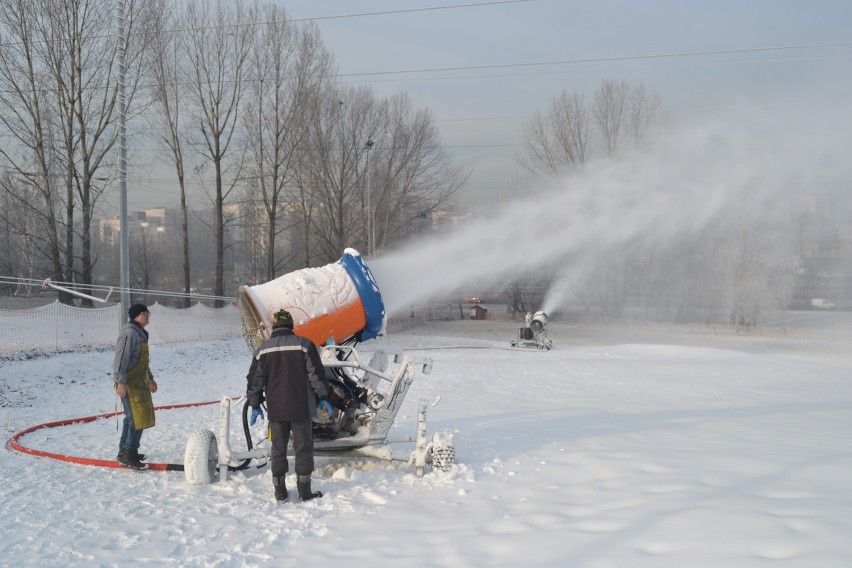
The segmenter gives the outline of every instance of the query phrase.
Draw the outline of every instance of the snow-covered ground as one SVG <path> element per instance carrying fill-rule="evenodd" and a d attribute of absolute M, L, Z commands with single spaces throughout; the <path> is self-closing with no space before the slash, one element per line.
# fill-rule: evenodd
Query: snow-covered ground
<path fill-rule="evenodd" d="M 352 566 L 790 567 L 844 567 L 852 564 L 852 352 L 849 340 L 738 336 L 609 325 L 551 324 L 552 352 L 508 347 L 517 330 L 512 322 L 464 321 L 432 323 L 360 345 L 362 352 L 385 348 L 433 358 L 433 373 L 416 377 L 393 431 L 414 433 L 418 398 L 443 400 L 429 411 L 428 429 L 454 432 L 458 465 L 450 472 L 430 472 L 418 479 L 409 465 L 362 459 L 318 458 L 314 484 L 326 497 L 309 503 L 274 502 L 269 467 L 234 473 L 228 481 L 194 487 L 178 472 L 140 472 L 71 464 L 3 449 L 0 461 L 0 564 L 12 566 L 116 566 L 138 564 L 174 566 Z M 5 439 L 35 424 L 111 412 L 116 408 L 110 381 L 111 351 L 94 351 L 17 361 L 0 360 L 0 428 Z M 159 381 L 158 405 L 208 401 L 242 393 L 250 355 L 240 339 L 210 342 L 151 346 L 153 367 Z M 20 441 L 36 449 L 100 459 L 114 459 L 119 435 L 115 418 L 36 431 Z M 216 429 L 218 405 L 158 411 L 158 425 L 143 436 L 143 450 L 152 462 L 181 463 L 187 436 L 198 427 Z"/>

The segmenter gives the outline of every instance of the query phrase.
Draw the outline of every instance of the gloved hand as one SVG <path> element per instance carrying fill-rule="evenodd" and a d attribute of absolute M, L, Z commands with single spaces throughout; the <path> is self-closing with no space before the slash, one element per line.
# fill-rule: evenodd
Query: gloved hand
<path fill-rule="evenodd" d="M 329 418 L 332 416 L 333 410 L 332 406 L 329 401 L 324 399 L 319 401 L 319 412 L 321 417 L 325 418 Z"/>
<path fill-rule="evenodd" d="M 258 417 L 263 418 L 264 414 L 261 407 L 253 407 L 252 410 L 250 420 L 250 426 L 254 426 Z"/>

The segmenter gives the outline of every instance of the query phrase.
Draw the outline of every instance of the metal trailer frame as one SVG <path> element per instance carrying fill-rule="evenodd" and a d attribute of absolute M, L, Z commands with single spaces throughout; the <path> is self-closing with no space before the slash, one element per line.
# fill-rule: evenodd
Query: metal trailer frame
<path fill-rule="evenodd" d="M 394 367 L 388 368 L 388 354 L 383 351 L 375 351 L 369 364 L 365 363 L 353 346 L 331 345 L 320 348 L 324 367 L 343 369 L 351 373 L 362 373 L 361 383 L 367 390 L 366 403 L 356 418 L 360 423 L 356 432 L 331 439 L 314 439 L 314 455 L 350 457 L 355 456 L 404 461 L 414 464 L 417 476 L 423 476 L 427 464 L 448 471 L 456 461 L 451 437 L 435 435 L 429 440 L 426 430 L 426 416 L 428 407 L 437 405 L 441 396 L 431 402 L 419 399 L 416 435 L 390 438 L 388 434 L 410 386 L 413 382 L 416 368 L 424 374 L 430 374 L 432 367 L 432 359 L 413 360 L 404 354 L 393 354 Z M 202 479 L 201 483 L 210 483 L 217 468 L 220 481 L 227 480 L 229 470 L 236 469 L 238 463 L 257 458 L 269 459 L 272 446 L 265 445 L 241 451 L 233 449 L 230 442 L 231 404 L 245 400 L 225 397 L 221 400 L 218 441 L 210 431 L 199 431 L 193 434 L 203 439 L 190 452 L 194 437 L 188 441 L 185 461 L 187 480 Z M 412 442 L 416 445 L 414 450 L 406 454 L 394 453 L 389 445 Z M 205 454 L 190 460 L 191 452 Z M 196 470 L 207 467 L 207 472 Z"/>

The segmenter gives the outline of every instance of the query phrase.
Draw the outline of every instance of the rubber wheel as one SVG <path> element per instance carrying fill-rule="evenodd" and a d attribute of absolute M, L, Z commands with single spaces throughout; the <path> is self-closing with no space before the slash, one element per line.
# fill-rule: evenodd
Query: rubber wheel
<path fill-rule="evenodd" d="M 187 441 L 184 457 L 184 469 L 186 480 L 190 485 L 205 485 L 213 482 L 218 468 L 218 450 L 215 435 L 210 430 L 200 429 L 192 433 Z"/>

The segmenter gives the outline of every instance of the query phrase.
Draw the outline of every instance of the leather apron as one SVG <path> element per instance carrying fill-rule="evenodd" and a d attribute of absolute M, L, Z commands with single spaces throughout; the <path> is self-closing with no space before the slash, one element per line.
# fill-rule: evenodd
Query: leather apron
<path fill-rule="evenodd" d="M 136 364 L 127 374 L 127 395 L 129 399 L 133 423 L 136 430 L 142 430 L 155 426 L 155 415 L 149 383 L 149 355 L 147 343 L 142 343 L 139 358 Z"/>

